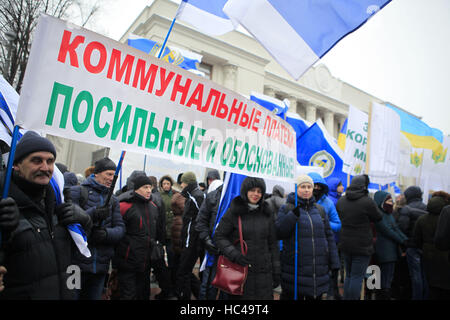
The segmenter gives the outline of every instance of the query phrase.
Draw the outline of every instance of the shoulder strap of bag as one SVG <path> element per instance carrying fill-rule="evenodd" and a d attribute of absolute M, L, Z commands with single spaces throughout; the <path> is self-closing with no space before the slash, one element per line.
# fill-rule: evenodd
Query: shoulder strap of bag
<path fill-rule="evenodd" d="M 83 209 L 85 210 L 86 206 L 88 202 L 89 192 L 88 188 L 82 185 L 80 185 L 80 195 L 79 206 Z"/>
<path fill-rule="evenodd" d="M 241 249 L 241 253 L 244 255 L 248 254 L 247 253 L 247 246 L 244 240 L 243 241 L 242 225 L 241 218 L 239 215 L 238 218 L 239 234 Z"/>

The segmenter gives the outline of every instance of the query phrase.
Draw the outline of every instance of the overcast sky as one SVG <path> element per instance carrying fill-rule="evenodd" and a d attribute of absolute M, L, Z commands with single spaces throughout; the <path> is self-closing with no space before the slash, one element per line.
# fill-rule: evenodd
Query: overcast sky
<path fill-rule="evenodd" d="M 334 76 L 380 99 L 397 105 L 419 116 L 430 126 L 440 129 L 446 134 L 450 134 L 450 0 L 393 0 L 362 27 L 339 42 L 322 60 Z M 153 0 L 109 0 L 95 20 L 95 24 L 87 27 L 118 40 L 146 6 L 151 4 Z"/>

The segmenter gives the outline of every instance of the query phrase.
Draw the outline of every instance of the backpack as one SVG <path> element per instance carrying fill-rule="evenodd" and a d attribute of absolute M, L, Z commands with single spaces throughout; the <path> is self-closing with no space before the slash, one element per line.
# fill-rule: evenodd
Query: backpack
<path fill-rule="evenodd" d="M 84 211 L 88 203 L 89 191 L 87 187 L 82 185 L 80 185 L 80 192 L 79 207 L 81 207 Z M 111 202 L 113 208 L 116 204 L 118 200 L 112 197 L 111 198 Z M 111 216 L 111 224 L 113 224 L 113 220 Z M 112 211 L 111 214 L 112 216 Z"/>

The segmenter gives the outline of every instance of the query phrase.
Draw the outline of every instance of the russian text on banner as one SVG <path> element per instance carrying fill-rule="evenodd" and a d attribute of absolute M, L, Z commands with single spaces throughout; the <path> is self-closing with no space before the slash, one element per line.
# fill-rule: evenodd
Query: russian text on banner
<path fill-rule="evenodd" d="M 123 44 L 90 31 L 43 14 L 39 20 L 32 47 L 17 115 L 17 123 L 27 129 L 32 129 L 75 140 L 155 156 L 247 175 L 286 181 L 294 181 L 296 150 L 295 132 L 287 122 L 242 96 L 210 81 Z"/>

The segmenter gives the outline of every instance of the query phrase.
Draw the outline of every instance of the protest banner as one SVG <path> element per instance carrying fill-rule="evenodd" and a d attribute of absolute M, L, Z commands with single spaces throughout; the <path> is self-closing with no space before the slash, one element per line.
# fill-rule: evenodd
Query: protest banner
<path fill-rule="evenodd" d="M 367 155 L 366 156 L 368 124 L 368 115 L 357 108 L 350 105 L 346 134 L 345 149 L 343 161 L 343 172 L 352 175 L 361 175 L 364 171 Z"/>
<path fill-rule="evenodd" d="M 157 59 L 138 50 L 85 29 L 44 14 L 39 20 L 35 33 L 18 109 L 16 123 L 21 127 L 93 144 L 155 156 L 247 175 L 284 181 L 293 181 L 295 177 L 296 153 L 296 134 L 288 123 L 252 101 L 209 80 Z"/>

